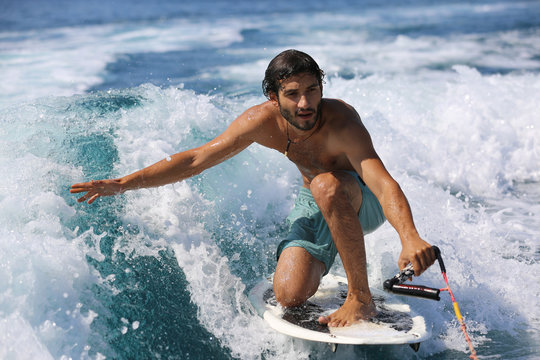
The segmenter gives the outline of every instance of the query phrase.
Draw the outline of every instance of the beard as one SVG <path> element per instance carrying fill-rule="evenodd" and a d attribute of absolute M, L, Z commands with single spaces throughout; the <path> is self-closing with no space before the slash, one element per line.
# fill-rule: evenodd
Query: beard
<path fill-rule="evenodd" d="M 297 129 L 305 131 L 312 130 L 319 120 L 321 107 L 323 102 L 321 100 L 317 106 L 317 109 L 310 108 L 304 109 L 297 109 L 294 115 L 288 110 L 282 107 L 278 99 L 279 109 L 281 114 L 287 121 L 291 125 Z M 303 125 L 299 124 L 296 120 L 297 115 L 301 111 L 309 111 L 314 112 L 314 119 L 311 123 L 307 123 Z"/>

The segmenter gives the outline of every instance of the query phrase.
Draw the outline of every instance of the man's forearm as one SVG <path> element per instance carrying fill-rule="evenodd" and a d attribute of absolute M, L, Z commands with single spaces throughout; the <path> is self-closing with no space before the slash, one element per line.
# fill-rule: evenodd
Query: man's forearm
<path fill-rule="evenodd" d="M 381 201 L 381 205 L 386 218 L 399 234 L 402 245 L 410 239 L 418 238 L 418 233 L 415 227 L 410 206 L 402 190 L 397 182 L 393 181 L 385 186 Z"/>
<path fill-rule="evenodd" d="M 130 190 L 145 188 L 157 187 L 177 182 L 195 175 L 203 171 L 195 166 L 195 153 L 192 149 L 184 152 L 173 155 L 156 163 L 138 171 L 120 178 L 122 192 Z"/>
<path fill-rule="evenodd" d="M 416 277 L 420 275 L 436 260 L 435 253 L 430 244 L 420 238 L 413 221 L 411 210 L 407 200 L 399 185 L 396 183 L 389 188 L 385 189 L 381 204 L 386 217 L 399 234 L 402 246 L 402 250 L 397 263 L 402 270 L 409 262 L 413 265 Z"/>

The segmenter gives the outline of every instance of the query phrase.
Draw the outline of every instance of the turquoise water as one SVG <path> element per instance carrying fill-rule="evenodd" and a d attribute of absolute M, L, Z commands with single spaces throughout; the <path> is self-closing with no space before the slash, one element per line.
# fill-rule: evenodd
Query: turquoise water
<path fill-rule="evenodd" d="M 277 2 L 274 8 L 243 2 L 208 1 L 186 5 L 166 1 L 151 5 L 141 2 L 30 2 L 4 4 L 7 11 L 0 15 L 0 122 L 0 169 L 4 175 L 0 190 L 0 359 L 92 358 L 243 359 L 467 359 L 467 348 L 446 295 L 440 302 L 405 299 L 428 319 L 433 335 L 416 354 L 406 346 L 340 347 L 334 355 L 328 346 L 291 339 L 271 331 L 255 313 L 245 296 L 251 287 L 275 268 L 275 249 L 284 233 L 284 220 L 292 205 L 300 180 L 297 170 L 280 154 L 254 145 L 234 158 L 187 181 L 158 189 L 136 191 L 88 205 L 78 204 L 68 190 L 71 183 L 85 180 L 120 176 L 212 139 L 246 108 L 264 100 L 259 86 L 267 63 L 279 50 L 294 47 L 311 53 L 327 73 L 324 96 L 341 98 L 355 106 L 370 132 L 380 156 L 408 196 L 421 235 L 441 248 L 452 287 L 478 352 L 483 358 L 534 359 L 539 356 L 538 274 L 540 227 L 539 114 L 540 82 L 539 1 L 455 2 L 442 5 L 419 1 L 379 3 L 339 1 L 331 9 L 323 2 Z M 370 284 L 376 288 L 396 272 L 400 241 L 391 227 L 387 225 L 366 238 Z M 444 287 L 439 271 L 434 267 L 416 281 L 430 286 Z M 341 265 L 332 272 L 343 274 Z"/>

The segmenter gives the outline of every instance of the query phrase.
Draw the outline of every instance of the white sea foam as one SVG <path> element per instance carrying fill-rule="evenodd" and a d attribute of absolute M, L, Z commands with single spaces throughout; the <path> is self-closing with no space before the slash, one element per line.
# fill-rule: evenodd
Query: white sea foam
<path fill-rule="evenodd" d="M 309 359 L 310 350 L 307 344 L 295 347 L 287 337 L 277 334 L 264 325 L 264 321 L 256 314 L 245 294 L 245 286 L 239 278 L 231 274 L 228 265 L 228 259 L 220 255 L 216 245 L 202 243 L 198 246 L 190 246 L 188 250 L 182 245 L 173 246 L 179 264 L 184 271 L 189 282 L 193 301 L 199 305 L 198 317 L 202 324 L 218 338 L 226 346 L 230 348 L 233 356 L 244 359 L 259 359 L 263 353 L 267 359 Z"/>
<path fill-rule="evenodd" d="M 482 76 L 469 68 L 456 68 L 454 74 L 440 82 L 428 75 L 418 80 L 412 88 L 409 80 L 400 77 L 353 79 L 330 79 L 327 85 L 327 95 L 343 98 L 357 107 L 371 132 L 379 152 L 408 195 L 422 236 L 441 247 L 451 283 L 477 343 L 485 343 L 487 330 L 498 329 L 513 332 L 525 324 L 536 327 L 540 314 L 533 309 L 523 310 L 523 305 L 535 301 L 536 291 L 512 280 L 512 274 L 519 274 L 526 283 L 535 283 L 533 260 L 539 228 L 529 215 L 519 216 L 504 207 L 509 202 L 526 207 L 506 191 L 513 182 L 526 180 L 535 175 L 536 152 L 518 138 L 507 140 L 506 135 L 522 131 L 533 119 L 535 113 L 528 102 L 518 101 L 524 94 L 537 91 L 534 75 Z M 153 249 L 173 243 L 177 258 L 189 281 L 193 301 L 199 306 L 201 323 L 240 357 L 251 358 L 262 351 L 261 342 L 248 336 L 259 321 L 249 308 L 240 279 L 231 273 L 229 266 L 238 256 L 227 259 L 210 240 L 206 227 L 201 220 L 220 216 L 217 202 L 230 201 L 238 194 L 245 193 L 237 208 L 229 207 L 234 212 L 254 212 L 260 220 L 267 214 L 263 209 L 288 197 L 294 187 L 296 170 L 277 153 L 253 146 L 246 153 L 210 172 L 200 181 L 129 195 L 125 221 L 138 224 L 150 234 L 159 234 L 161 241 L 155 243 Z M 146 87 L 146 96 L 159 100 L 148 118 L 144 107 L 122 117 L 118 147 L 121 151 L 120 171 L 131 169 L 133 163 L 145 166 L 164 157 L 176 141 L 183 147 L 197 146 L 185 130 L 198 125 L 203 132 L 217 134 L 235 113 L 222 112 L 215 107 L 216 101 L 230 101 L 195 94 L 189 91 Z M 367 239 L 371 283 L 376 286 L 396 271 L 399 249 L 397 233 L 387 225 Z M 413 301 L 415 305 L 423 308 L 437 335 L 429 344 L 430 351 L 449 349 L 463 350 L 463 339 L 456 334 L 454 315 L 448 310 L 449 298 L 444 293 L 441 303 Z M 510 159 L 515 152 L 524 152 L 531 160 L 511 165 L 492 153 L 497 149 Z M 484 96 L 485 89 L 500 88 L 508 84 L 520 84 L 511 95 Z M 505 149 L 478 140 L 479 151 L 469 151 L 474 135 L 508 143 Z M 279 355 L 283 340 L 269 333 L 263 336 L 266 346 Z M 423 281 L 442 287 L 442 278 L 435 267 L 423 276 Z M 223 182 L 211 191 L 202 186 L 216 175 Z M 245 229 L 250 224 L 240 222 L 237 229 L 245 234 L 244 243 L 255 244 Z M 479 175 L 479 167 L 470 166 L 469 171 L 460 171 L 460 162 L 466 165 L 477 162 L 487 169 Z M 511 96 L 516 96 L 512 121 L 503 102 L 512 100 Z M 488 306 L 479 306 L 483 297 L 496 295 L 499 299 Z M 142 150 L 134 139 L 142 139 L 142 133 L 152 153 Z M 285 216 L 292 200 L 277 209 L 277 218 Z M 454 126 L 467 126 L 468 137 L 461 136 Z M 497 116 L 486 118 L 483 108 L 492 108 Z M 476 106 L 472 107 L 460 88 L 476 100 Z M 242 101 L 227 106 L 238 111 L 246 104 Z M 236 325 L 233 332 L 225 331 L 227 320 Z M 251 176 L 238 178 L 237 173 L 242 167 Z M 500 181 L 490 180 L 501 172 L 507 175 Z M 130 240 L 130 249 L 138 251 L 142 249 Z M 483 199 L 481 204 L 474 203 L 472 199 Z M 278 179 L 284 172 L 286 179 L 282 182 Z M 306 355 L 302 347 L 297 357 Z M 515 319 L 513 324 L 508 323 L 509 315 Z M 439 158 L 454 159 L 443 163 Z M 494 126 L 481 126 L 492 121 Z M 218 242 L 232 240 L 216 238 Z M 209 287 L 214 295 L 208 296 Z"/>
<path fill-rule="evenodd" d="M 335 79 L 327 89 L 327 95 L 343 98 L 352 103 L 359 111 L 369 129 L 373 131 L 374 140 L 381 155 L 392 168 L 401 169 L 405 163 L 408 171 L 427 177 L 432 181 L 454 186 L 472 195 L 495 197 L 504 193 L 513 182 L 540 181 L 540 173 L 537 166 L 540 160 L 537 150 L 540 134 L 535 114 L 539 108 L 535 102 L 526 100 L 539 96 L 540 78 L 535 74 L 482 76 L 476 70 L 461 66 L 454 66 L 455 73 L 443 80 L 426 75 L 381 77 L 377 75 L 360 80 Z"/>
<path fill-rule="evenodd" d="M 156 254 L 161 247 L 172 246 L 179 264 L 186 276 L 193 301 L 198 307 L 198 320 L 232 352 L 233 356 L 245 359 L 257 359 L 264 352 L 268 358 L 290 359 L 309 358 L 309 352 L 305 345 L 297 344 L 295 349 L 289 340 L 264 328 L 262 321 L 254 312 L 244 292 L 245 286 L 239 278 L 230 272 L 228 258 L 222 255 L 216 244 L 212 243 L 201 219 L 223 216 L 213 210 L 213 202 L 226 201 L 237 191 L 243 193 L 251 208 L 252 202 L 266 196 L 265 183 L 272 182 L 273 193 L 277 190 L 284 195 L 289 183 L 273 177 L 268 180 L 258 179 L 246 182 L 257 192 L 245 190 L 238 179 L 225 168 L 225 180 L 232 183 L 231 190 L 227 191 L 227 183 L 215 191 L 225 191 L 214 200 L 208 200 L 208 194 L 200 194 L 197 187 L 182 183 L 154 190 L 146 190 L 126 195 L 127 202 L 123 219 L 126 224 L 136 224 L 141 230 L 136 236 L 117 246 L 116 250 L 137 256 Z M 149 106 L 126 113 L 119 122 L 117 144 L 121 155 L 118 171 L 130 171 L 134 163 L 145 166 L 166 156 L 172 148 L 197 146 L 202 139 L 194 139 L 189 135 L 193 133 L 192 127 L 196 127 L 207 133 L 215 133 L 222 130 L 226 124 L 227 118 L 211 101 L 220 101 L 203 95 L 196 95 L 192 92 L 170 89 L 163 91 L 151 86 L 145 86 L 143 95 L 149 99 Z M 254 172 L 264 172 L 264 161 L 256 162 L 248 156 L 241 164 Z M 252 207 L 255 214 L 259 208 L 265 209 L 264 203 Z M 141 147 L 138 140 L 144 140 L 146 147 Z M 248 261 L 237 256 L 234 261 Z M 259 149 L 250 149 L 259 155 Z M 149 241 L 153 243 L 151 247 L 145 246 Z"/>
<path fill-rule="evenodd" d="M 516 331 L 525 324 L 537 329 L 539 316 L 537 310 L 524 306 L 535 301 L 537 293 L 512 279 L 515 273 L 524 281 L 534 284 L 537 265 L 533 259 L 540 226 L 530 214 L 515 212 L 527 204 L 506 191 L 513 182 L 530 180 L 538 154 L 523 138 L 535 112 L 522 97 L 537 91 L 535 75 L 482 76 L 468 68 L 458 68 L 441 81 L 428 74 L 416 81 L 398 76 L 378 76 L 349 80 L 330 78 L 325 86 L 328 96 L 344 98 L 359 110 L 382 157 L 409 197 L 422 236 L 440 246 L 446 263 L 451 284 L 473 333 L 473 340 L 482 344 L 487 330 Z M 251 220 L 270 227 L 285 217 L 292 203 L 291 193 L 298 183 L 297 171 L 281 154 L 254 146 L 238 156 L 190 181 L 162 188 L 125 194 L 123 226 L 136 225 L 142 230 L 131 238 L 120 238 L 113 248 L 126 254 L 157 256 L 159 250 L 173 247 L 190 286 L 193 301 L 199 307 L 199 321 L 236 355 L 243 358 L 257 358 L 261 352 L 273 357 L 307 358 L 319 346 L 290 340 L 270 332 L 261 332 L 261 321 L 253 312 L 245 296 L 243 281 L 234 272 L 238 262 L 260 276 L 266 275 L 259 262 L 271 263 L 276 239 L 251 234 Z M 94 277 L 83 256 L 88 255 L 100 261 L 104 258 L 99 251 L 100 235 L 90 231 L 79 234 L 63 224 L 76 212 L 53 191 L 60 180 L 81 180 L 80 170 L 68 168 L 49 159 L 16 152 L 29 149 L 30 140 L 13 139 L 7 126 L 2 151 L 4 169 L 19 167 L 19 172 L 7 171 L 1 195 L 3 214 L 1 297 L 2 322 L 20 324 L 0 339 L 6 345 L 15 333 L 27 339 L 36 352 L 46 347 L 52 356 L 85 353 L 85 341 L 94 315 L 91 309 L 81 309 L 77 297 L 83 287 L 92 282 L 108 283 Z M 143 86 L 135 91 L 143 101 L 141 106 L 122 111 L 115 127 L 115 140 L 119 155 L 115 173 L 127 173 L 167 157 L 172 152 L 199 145 L 219 133 L 247 104 L 261 101 L 263 97 L 227 99 L 196 94 L 191 91 Z M 388 224 L 367 239 L 370 280 L 374 287 L 395 273 L 400 240 Z M 437 335 L 429 343 L 429 352 L 463 348 L 463 340 L 454 333 L 456 326 L 444 295 L 440 303 L 413 301 L 412 305 L 423 308 Z M 467 127 L 468 138 L 483 136 L 508 144 L 501 153 L 510 159 L 520 152 L 521 164 L 506 163 L 492 153 L 498 147 L 477 141 L 478 146 L 489 146 L 485 151 L 467 152 L 467 142 L 451 129 L 455 122 Z M 477 175 L 473 167 L 454 176 L 458 163 L 480 162 L 488 174 L 506 173 L 501 184 Z M 238 248 L 245 245 L 258 249 L 253 259 L 244 258 L 237 252 L 227 257 L 216 245 L 232 241 Z M 239 237 L 211 236 L 209 230 L 230 226 L 230 218 Z M 37 138 L 46 129 L 52 134 L 65 124 L 38 126 L 23 139 Z M 512 86 L 516 91 L 493 97 L 481 96 L 486 89 Z M 423 276 L 423 281 L 438 287 L 442 280 L 435 267 Z M 39 109 L 26 106 L 19 116 L 41 118 Z M 513 117 L 511 122 L 506 108 L 498 103 L 513 102 Z M 485 107 L 502 113 L 486 120 Z M 38 146 L 52 146 L 59 141 L 57 135 Z M 487 305 L 481 300 L 487 296 L 498 299 Z M 476 107 L 464 98 L 464 91 L 475 100 Z M 68 350 L 66 345 L 80 343 L 80 348 Z M 440 162 L 438 158 L 454 158 L 454 162 Z M 522 133 L 507 141 L 506 134 Z M 481 126 L 493 118 L 494 126 Z M 504 125 L 498 122 L 502 117 L 508 120 Z M 10 127 L 19 124 L 15 118 Z M 464 147 L 452 145 L 460 141 Z"/>
<path fill-rule="evenodd" d="M 106 65 L 127 53 L 163 52 L 177 50 L 186 50 L 204 45 L 218 48 L 227 46 L 242 39 L 240 33 L 241 25 L 234 22 L 219 21 L 213 22 L 193 22 L 185 20 L 172 20 L 133 24 L 122 24 L 98 25 L 83 27 L 69 27 L 19 32 L 0 32 L 0 48 L 2 52 L 0 59 L 4 81 L 0 84 L 0 105 L 11 104 L 23 100 L 29 100 L 48 95 L 64 96 L 82 92 L 102 82 Z"/>
<path fill-rule="evenodd" d="M 0 284 L 0 358 L 29 358 L 44 359 L 62 356 L 83 356 L 93 316 L 87 309 L 83 309 L 79 298 L 87 283 L 96 281 L 85 259 L 85 255 L 92 255 L 83 237 L 78 237 L 62 224 L 76 213 L 61 197 L 45 189 L 48 181 L 55 180 L 51 173 L 70 173 L 69 169 L 44 158 L 40 158 L 30 155 L 24 155 L 16 159 L 2 161 L 3 183 L 0 192 Z M 15 168 L 20 171 L 11 171 Z"/>
<path fill-rule="evenodd" d="M 407 77 L 433 68 L 435 77 L 445 77 L 453 65 L 465 65 L 469 67 L 478 67 L 489 72 L 535 71 L 539 68 L 536 56 L 540 50 L 539 30 L 522 31 L 514 30 L 502 31 L 488 35 L 481 33 L 457 33 L 446 36 L 426 35 L 410 36 L 403 34 L 377 36 L 380 26 L 388 21 L 381 12 L 368 9 L 360 14 L 337 14 L 295 15 L 295 21 L 285 18 L 263 18 L 256 22 L 249 22 L 250 27 L 264 29 L 278 24 L 283 30 L 292 33 L 286 44 L 271 47 L 257 48 L 233 48 L 223 50 L 228 53 L 263 59 L 248 63 L 227 65 L 218 67 L 220 78 L 253 82 L 258 82 L 267 64 L 267 59 L 287 48 L 296 48 L 307 52 L 313 56 L 329 76 L 364 76 L 374 74 L 402 74 Z M 423 8 L 422 17 L 428 22 L 431 10 L 439 15 L 446 12 L 454 16 L 463 11 L 468 11 L 467 7 L 446 5 Z M 410 11 L 412 25 L 418 21 L 419 11 L 414 8 L 400 10 L 400 18 L 407 18 Z M 316 27 L 307 26 L 299 29 L 295 26 L 299 22 L 316 25 Z M 522 8 L 525 3 L 515 3 L 502 6 Z"/>
<path fill-rule="evenodd" d="M 240 31 L 245 28 L 266 29 L 279 26 L 288 40 L 265 48 L 226 48 L 222 52 L 256 58 L 252 63 L 218 66 L 211 74 L 252 87 L 259 82 L 269 58 L 284 48 L 295 47 L 311 52 L 328 74 L 324 95 L 341 98 L 355 106 L 370 132 L 379 153 L 408 196 L 421 235 L 441 248 L 451 284 L 476 344 L 490 344 L 489 331 L 500 331 L 511 337 L 524 328 L 537 339 L 540 326 L 540 313 L 537 304 L 540 195 L 538 105 L 540 78 L 532 71 L 538 69 L 538 31 L 438 36 L 389 36 L 374 39 L 369 30 L 383 15 L 373 10 L 361 16 L 294 15 L 293 19 L 274 16 L 261 19 L 208 22 L 178 21 L 105 25 L 0 34 L 2 76 L 0 105 L 29 101 L 0 111 L 0 170 L 3 176 L 0 192 L 0 357 L 87 358 L 92 321 L 103 314 L 81 302 L 91 284 L 106 284 L 114 291 L 113 278 L 103 279 L 88 264 L 86 256 L 101 262 L 100 242 L 103 237 L 92 229 L 82 232 L 69 221 L 86 208 L 68 205 L 60 194 L 69 183 L 84 179 L 80 168 L 65 166 L 62 144 L 74 127 L 112 136 L 118 157 L 113 173 L 122 175 L 213 138 L 247 107 L 265 99 L 254 95 L 225 98 L 195 94 L 192 90 L 160 89 L 150 85 L 122 91 L 141 100 L 141 106 L 121 110 L 118 115 L 86 121 L 75 104 L 85 97 L 57 98 L 81 92 L 102 81 L 105 66 L 122 54 L 190 49 L 195 44 L 222 48 L 242 39 Z M 124 194 L 122 227 L 137 226 L 141 232 L 118 239 L 112 250 L 135 256 L 158 256 L 160 250 L 173 248 L 186 279 L 202 325 L 239 358 L 323 358 L 329 350 L 321 345 L 295 341 L 266 330 L 245 297 L 245 284 L 269 274 L 277 239 L 268 235 L 290 209 L 299 180 L 297 170 L 282 155 L 254 145 L 236 157 L 194 179 L 172 186 Z M 440 303 L 410 300 L 432 322 L 434 336 L 421 350 L 420 357 L 450 349 L 466 351 L 445 293 Z M 388 223 L 366 239 L 371 285 L 380 287 L 382 281 L 396 272 L 400 240 Z M 441 275 L 435 266 L 418 280 L 433 286 L 442 286 Z M 483 75 L 475 68 L 487 67 L 507 74 Z M 499 11 L 498 4 L 475 6 L 476 11 Z M 345 348 L 336 357 L 349 358 L 358 355 Z M 122 324 L 127 332 L 140 326 L 135 322 Z M 297 19 L 316 26 L 297 29 Z M 404 356 L 401 348 L 389 351 L 397 358 Z M 240 252 L 241 247 L 253 249 L 249 257 Z M 451 15 L 461 9 L 444 7 Z M 239 249 L 228 255 L 226 245 Z M 59 118 L 51 109 L 66 112 Z M 34 100 L 50 93 L 56 97 Z"/>
<path fill-rule="evenodd" d="M 468 67 L 456 66 L 453 73 L 444 78 L 421 73 L 414 76 L 374 76 L 359 80 L 334 79 L 327 85 L 327 95 L 346 99 L 358 109 L 373 137 L 375 145 L 390 171 L 395 175 L 409 198 L 421 235 L 441 248 L 453 289 L 474 332 L 473 339 L 479 343 L 490 342 L 485 336 L 488 330 L 499 329 L 512 333 L 526 324 L 538 331 L 540 313 L 526 304 L 536 303 L 538 288 L 534 285 L 538 274 L 537 254 L 540 225 L 535 215 L 539 206 L 529 199 L 517 200 L 519 184 L 529 182 L 536 184 L 536 189 L 528 188 L 533 198 L 538 197 L 538 145 L 537 104 L 529 99 L 540 96 L 539 77 L 533 74 L 483 75 Z M 447 334 L 442 336 L 443 343 L 435 346 L 462 350 L 464 340 L 455 333 L 452 313 L 438 305 L 415 303 L 419 306 L 429 307 L 429 319 L 434 322 L 434 333 Z M 368 257 L 386 268 L 391 268 L 387 256 L 397 260 L 399 246 L 395 232 L 387 227 L 368 240 Z M 435 268 L 422 277 L 429 282 L 442 285 L 440 275 Z M 369 280 L 376 284 L 383 280 L 375 264 Z M 485 297 L 493 299 L 489 305 L 479 307 Z M 443 302 L 450 300 L 443 294 Z M 508 318 L 514 319 L 509 326 Z M 521 281 L 515 280 L 518 273 Z"/>

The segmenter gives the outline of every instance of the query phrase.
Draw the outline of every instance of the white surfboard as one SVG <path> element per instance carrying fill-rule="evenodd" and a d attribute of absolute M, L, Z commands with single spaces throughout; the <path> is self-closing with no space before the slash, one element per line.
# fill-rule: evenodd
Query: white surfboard
<path fill-rule="evenodd" d="M 284 308 L 277 303 L 273 292 L 271 280 L 263 280 L 254 287 L 249 294 L 249 298 L 259 315 L 265 319 L 269 326 L 277 331 L 290 336 L 306 340 L 336 344 L 372 345 L 391 344 L 409 344 L 416 352 L 420 343 L 430 337 L 430 331 L 427 329 L 425 319 L 411 310 L 410 306 L 402 302 L 394 295 L 375 289 L 371 289 L 372 295 L 379 314 L 371 321 L 363 321 L 351 326 L 339 328 L 329 327 L 318 323 L 319 316 L 330 314 L 339 308 L 343 303 L 347 293 L 347 280 L 342 277 L 329 274 L 322 279 L 319 290 L 303 305 L 293 308 Z"/>

